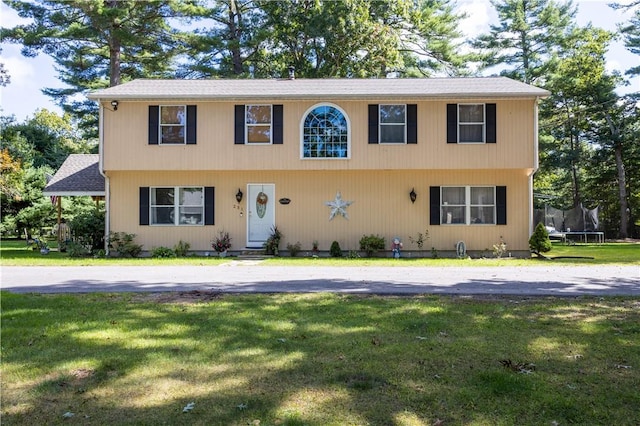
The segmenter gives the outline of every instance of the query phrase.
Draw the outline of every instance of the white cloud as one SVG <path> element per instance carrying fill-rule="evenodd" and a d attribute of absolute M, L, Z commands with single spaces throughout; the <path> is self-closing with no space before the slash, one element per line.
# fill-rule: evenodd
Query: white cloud
<path fill-rule="evenodd" d="M 21 18 L 14 9 L 13 9 L 1 2 L 0 5 L 0 22 L 1 26 L 9 28 L 18 25 L 30 23 L 30 19 Z"/>
<path fill-rule="evenodd" d="M 13 47 L 15 46 L 3 46 L 3 55 L 2 60 L 11 78 L 11 84 L 20 87 L 27 87 L 33 84 L 33 79 L 35 76 L 35 70 L 33 66 L 33 59 L 22 57 L 18 51 L 18 56 L 10 54 Z"/>
<path fill-rule="evenodd" d="M 474 38 L 480 34 L 488 31 L 490 22 L 492 21 L 492 16 L 496 15 L 495 11 L 489 1 L 465 0 L 459 3 L 458 10 L 467 14 L 467 16 L 461 23 L 461 30 L 470 38 Z"/>

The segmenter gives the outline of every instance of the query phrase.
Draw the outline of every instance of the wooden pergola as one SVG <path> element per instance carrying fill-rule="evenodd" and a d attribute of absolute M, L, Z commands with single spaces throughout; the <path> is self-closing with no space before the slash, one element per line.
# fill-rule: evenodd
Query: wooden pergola
<path fill-rule="evenodd" d="M 65 196 L 91 196 L 95 201 L 97 206 L 104 199 L 105 195 L 105 180 L 99 171 L 99 154 L 70 154 L 53 177 L 46 185 L 43 191 L 43 196 L 55 197 L 57 209 L 57 223 L 60 224 L 61 218 L 61 198 Z"/>

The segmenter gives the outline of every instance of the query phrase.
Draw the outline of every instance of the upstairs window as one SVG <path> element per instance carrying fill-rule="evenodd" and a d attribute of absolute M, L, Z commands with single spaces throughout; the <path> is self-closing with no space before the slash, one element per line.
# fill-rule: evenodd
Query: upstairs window
<path fill-rule="evenodd" d="M 241 104 L 234 107 L 234 144 L 239 145 L 250 144 L 254 145 L 267 144 L 272 144 L 276 145 L 283 144 L 283 105 L 279 104 L 269 105 L 245 105 Z"/>
<path fill-rule="evenodd" d="M 447 104 L 447 143 L 459 144 L 496 143 L 497 128 L 496 125 L 496 104 L 487 103 L 489 104 Z"/>
<path fill-rule="evenodd" d="M 372 104 L 368 106 L 368 125 L 369 129 L 368 144 L 417 144 L 417 104 Z"/>
<path fill-rule="evenodd" d="M 246 105 L 245 115 L 246 131 L 246 139 L 247 143 L 268 144 L 272 142 L 272 131 L 271 127 L 272 117 L 272 109 L 271 105 Z"/>
<path fill-rule="evenodd" d="M 186 130 L 186 106 L 182 105 L 178 106 L 160 106 L 160 144 L 185 144 Z"/>
<path fill-rule="evenodd" d="M 406 143 L 406 105 L 379 105 L 379 125 L 380 143 Z"/>
<path fill-rule="evenodd" d="M 327 104 L 315 106 L 304 115 L 302 126 L 302 141 L 301 154 L 302 158 L 334 158 L 345 159 L 350 157 L 350 146 L 349 141 L 350 137 L 349 126 L 346 115 L 338 107 Z"/>
<path fill-rule="evenodd" d="M 459 143 L 481 143 L 485 141 L 485 117 L 484 104 L 460 104 L 458 107 Z"/>
<path fill-rule="evenodd" d="M 173 145 L 196 144 L 196 135 L 197 109 L 195 105 L 149 105 L 148 130 L 148 144 L 153 145 Z"/>

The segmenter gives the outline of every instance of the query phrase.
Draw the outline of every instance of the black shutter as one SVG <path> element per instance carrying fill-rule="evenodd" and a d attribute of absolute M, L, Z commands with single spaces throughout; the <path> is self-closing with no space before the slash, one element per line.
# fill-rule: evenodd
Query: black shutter
<path fill-rule="evenodd" d="M 496 103 L 486 104 L 485 108 L 486 118 L 486 143 L 496 143 L 496 135 L 497 131 L 496 120 Z"/>
<path fill-rule="evenodd" d="M 379 106 L 376 104 L 370 104 L 368 107 L 368 119 L 369 135 L 368 144 L 378 144 L 379 142 L 378 126 L 379 112 Z"/>
<path fill-rule="evenodd" d="M 187 134 L 186 144 L 196 144 L 197 124 L 197 107 L 194 105 L 187 105 L 187 111 L 186 136 Z"/>
<path fill-rule="evenodd" d="M 496 225 L 507 225 L 507 186 L 496 186 Z"/>
<path fill-rule="evenodd" d="M 458 108 L 457 104 L 447 104 L 447 143 L 457 143 L 458 135 Z"/>
<path fill-rule="evenodd" d="M 272 127 L 273 135 L 272 144 L 283 144 L 283 105 L 272 105 L 272 112 L 273 115 L 272 120 Z"/>
<path fill-rule="evenodd" d="M 440 210 L 440 186 L 430 186 L 430 225 L 441 225 Z"/>
<path fill-rule="evenodd" d="M 205 187 L 204 198 L 205 208 L 205 212 L 204 225 L 214 225 L 215 223 L 214 219 L 215 201 L 215 187 Z"/>
<path fill-rule="evenodd" d="M 150 207 L 150 187 L 139 187 L 139 225 L 149 225 Z"/>
<path fill-rule="evenodd" d="M 417 144 L 417 104 L 408 104 L 406 114 L 407 112 L 407 144 Z"/>
<path fill-rule="evenodd" d="M 235 120 L 234 125 L 235 133 L 234 144 L 245 144 L 245 105 L 235 105 Z"/>
<path fill-rule="evenodd" d="M 158 145 L 159 141 L 159 106 L 155 105 L 150 105 L 148 109 L 149 113 L 148 120 L 148 144 Z"/>

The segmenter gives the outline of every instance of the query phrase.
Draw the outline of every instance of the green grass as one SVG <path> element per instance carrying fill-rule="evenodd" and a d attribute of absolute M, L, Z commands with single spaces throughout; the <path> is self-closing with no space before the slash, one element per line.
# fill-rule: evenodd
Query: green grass
<path fill-rule="evenodd" d="M 169 264 L 186 265 L 213 265 L 230 261 L 234 258 L 220 259 L 214 256 L 210 257 L 194 256 L 170 259 L 137 258 L 133 259 L 103 258 L 69 258 L 67 254 L 58 252 L 54 241 L 50 243 L 53 249 L 48 255 L 42 255 L 37 251 L 27 249 L 24 240 L 3 240 L 0 245 L 0 264 L 7 266 L 32 266 L 36 265 L 51 266 L 132 265 L 165 265 Z M 487 252 L 487 258 L 479 259 L 441 259 L 404 257 L 399 260 L 388 258 L 362 258 L 358 259 L 336 258 L 288 257 L 272 258 L 265 261 L 264 265 L 329 266 L 451 266 L 497 266 L 501 265 L 520 266 L 544 266 L 549 263 L 534 258 L 528 259 L 495 259 L 491 253 Z M 551 257 L 559 257 L 572 256 L 580 258 L 553 260 L 553 264 L 574 265 L 598 265 L 607 264 L 640 265 L 640 243 L 619 243 L 566 245 L 554 242 L 552 251 L 546 254 Z M 410 252 L 405 251 L 405 257 Z"/>
<path fill-rule="evenodd" d="M 276 425 L 432 425 L 440 421 L 447 425 L 506 425 L 595 424 L 636 425 L 640 416 L 640 300 L 629 298 L 537 298 L 371 297 L 325 294 L 301 295 L 223 295 L 195 292 L 154 294 L 24 295 L 2 293 L 2 409 L 2 425 L 67 424 Z M 530 373 L 504 367 L 500 361 L 526 364 Z M 196 403 L 190 412 L 181 412 L 190 401 Z M 71 419 L 62 419 L 66 412 L 75 414 Z"/>

